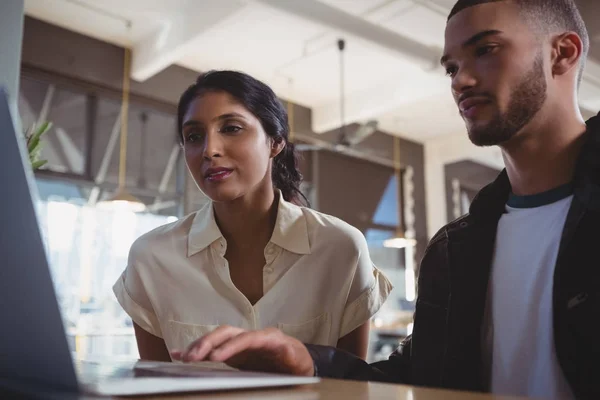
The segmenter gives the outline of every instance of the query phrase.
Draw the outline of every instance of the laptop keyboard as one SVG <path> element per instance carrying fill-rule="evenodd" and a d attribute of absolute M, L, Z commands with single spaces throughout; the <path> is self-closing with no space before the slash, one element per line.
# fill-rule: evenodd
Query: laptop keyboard
<path fill-rule="evenodd" d="M 254 372 L 247 372 L 208 363 L 190 364 L 163 362 L 137 362 L 117 363 L 93 362 L 74 360 L 75 367 L 79 377 L 82 382 L 97 382 L 101 380 L 124 378 L 159 377 L 197 377 L 202 378 L 211 377 L 215 378 L 232 376 L 232 373 L 236 377 L 255 377 L 263 375 L 273 377 L 273 374 L 265 374 Z"/>
<path fill-rule="evenodd" d="M 135 377 L 135 374 L 133 370 L 134 362 L 128 363 L 100 363 L 77 360 L 74 360 L 75 369 L 80 380 L 84 382 L 95 382 L 100 380 L 131 377 Z"/>
<path fill-rule="evenodd" d="M 255 372 L 247 372 L 229 368 L 224 368 L 205 363 L 196 364 L 168 363 L 140 363 L 134 367 L 134 373 L 136 377 L 149 376 L 193 377 L 224 377 L 233 375 L 236 377 L 255 377 L 263 375 L 272 377 L 274 374 L 263 374 Z"/>

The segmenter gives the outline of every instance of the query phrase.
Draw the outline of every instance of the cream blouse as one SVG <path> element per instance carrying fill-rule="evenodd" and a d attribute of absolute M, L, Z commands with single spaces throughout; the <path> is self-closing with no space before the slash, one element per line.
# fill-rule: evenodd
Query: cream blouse
<path fill-rule="evenodd" d="M 215 222 L 212 204 L 208 204 L 198 211 L 173 223 L 162 226 L 138 238 L 130 250 L 128 265 L 113 287 L 116 298 L 135 323 L 148 332 L 164 339 L 169 350 L 186 348 L 192 341 L 208 333 L 220 325 L 231 325 L 251 330 L 275 327 L 306 343 L 335 346 L 338 340 L 369 320 L 386 300 L 392 288 L 391 282 L 372 264 L 365 239 L 360 231 L 337 218 L 286 202 L 280 194 L 275 228 L 270 241 L 264 249 L 266 264 L 263 269 L 264 296 L 254 305 L 233 285 L 225 256 L 227 244 Z"/>

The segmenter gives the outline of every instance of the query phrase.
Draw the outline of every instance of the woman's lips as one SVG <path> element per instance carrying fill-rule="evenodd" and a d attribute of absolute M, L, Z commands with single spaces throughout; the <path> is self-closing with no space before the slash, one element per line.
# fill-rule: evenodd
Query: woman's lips
<path fill-rule="evenodd" d="M 233 170 L 229 169 L 221 168 L 217 169 L 208 170 L 206 174 L 205 175 L 206 179 L 211 182 L 220 182 L 226 179 L 232 174 Z"/>

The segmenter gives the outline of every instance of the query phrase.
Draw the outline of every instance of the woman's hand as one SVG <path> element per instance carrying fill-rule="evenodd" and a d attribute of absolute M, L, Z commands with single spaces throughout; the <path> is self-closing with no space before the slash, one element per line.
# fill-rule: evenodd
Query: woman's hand
<path fill-rule="evenodd" d="M 185 362 L 209 361 L 216 362 L 223 362 L 235 368 L 258 371 L 283 373 L 304 376 L 314 376 L 314 366 L 312 358 L 303 343 L 294 338 L 285 335 L 280 331 L 274 328 L 256 331 L 246 331 L 239 328 L 228 326 L 221 326 L 209 334 L 202 337 L 191 343 L 185 351 L 171 351 L 172 358 Z"/>

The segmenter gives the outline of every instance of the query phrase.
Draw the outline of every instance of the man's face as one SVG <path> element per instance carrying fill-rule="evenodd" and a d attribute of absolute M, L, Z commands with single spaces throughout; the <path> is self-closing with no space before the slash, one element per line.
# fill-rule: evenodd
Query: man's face
<path fill-rule="evenodd" d="M 466 124 L 470 140 L 477 146 L 487 146 L 505 143 L 524 128 L 542 107 L 546 99 L 546 91 L 547 87 L 542 52 L 542 38 L 536 38 L 534 33 L 520 16 L 518 6 L 508 2 L 492 2 L 467 8 L 453 16 L 446 27 L 444 56 L 441 61 L 452 81 L 452 92 L 460 113 Z"/>

